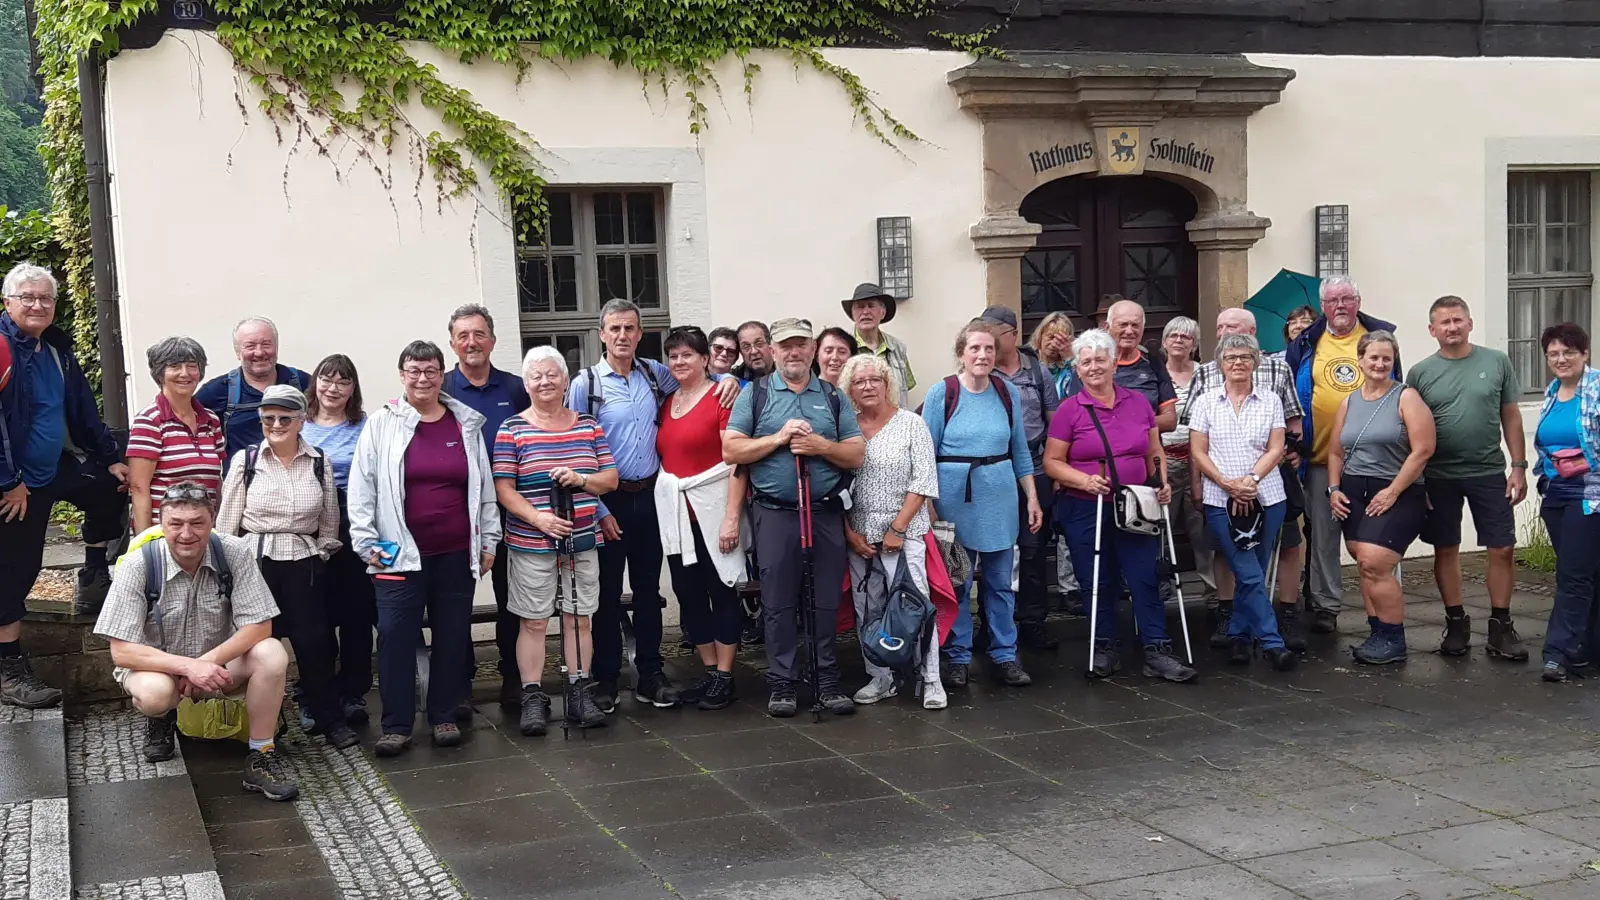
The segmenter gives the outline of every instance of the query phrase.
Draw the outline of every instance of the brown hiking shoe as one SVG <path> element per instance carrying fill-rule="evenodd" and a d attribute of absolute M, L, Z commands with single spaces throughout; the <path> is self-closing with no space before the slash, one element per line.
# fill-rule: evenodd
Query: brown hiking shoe
<path fill-rule="evenodd" d="M 1488 621 L 1488 629 L 1487 652 L 1489 656 L 1516 662 L 1526 662 L 1529 658 L 1529 653 L 1516 630 L 1513 621 L 1509 619 L 1502 620 L 1491 617 Z"/>
<path fill-rule="evenodd" d="M 26 656 L 0 658 L 0 703 L 28 709 L 40 709 L 60 705 L 63 694 L 60 689 L 49 686 L 34 674 Z"/>

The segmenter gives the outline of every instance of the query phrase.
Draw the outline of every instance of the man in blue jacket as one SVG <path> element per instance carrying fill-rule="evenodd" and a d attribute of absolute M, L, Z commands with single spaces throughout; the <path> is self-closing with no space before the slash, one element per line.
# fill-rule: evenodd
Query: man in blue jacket
<path fill-rule="evenodd" d="M 205 383 L 196 393 L 194 399 L 221 419 L 226 437 L 225 469 L 239 450 L 261 443 L 264 439 L 259 417 L 259 407 L 263 392 L 269 387 L 280 384 L 289 385 L 303 391 L 311 390 L 311 378 L 305 371 L 278 364 L 279 336 L 275 323 L 265 317 L 253 316 L 240 321 L 234 329 L 231 341 L 240 366 Z"/>
<path fill-rule="evenodd" d="M 1362 336 L 1374 330 L 1395 331 L 1395 325 L 1360 313 L 1361 299 L 1358 288 L 1348 277 L 1336 276 L 1322 280 L 1319 292 L 1323 314 L 1288 346 L 1285 359 L 1295 379 L 1296 390 L 1304 413 L 1302 429 L 1310 453 L 1305 462 L 1307 520 L 1309 533 L 1307 560 L 1310 581 L 1311 631 L 1322 634 L 1335 633 L 1342 602 L 1340 583 L 1341 529 L 1329 506 L 1328 447 L 1338 437 L 1332 434 L 1334 419 L 1343 400 L 1361 387 L 1364 377 L 1358 364 L 1357 344 Z M 1401 360 L 1397 351 L 1394 363 L 1394 379 L 1402 380 Z"/>
<path fill-rule="evenodd" d="M 95 396 L 73 353 L 71 337 L 54 325 L 58 285 L 49 270 L 25 263 L 15 266 L 3 279 L 5 311 L 0 314 L 0 335 L 12 361 L 9 381 L 0 390 L 0 703 L 31 709 L 50 707 L 61 702 L 62 692 L 36 677 L 19 645 L 26 601 L 41 568 L 46 531 L 53 503 L 64 500 L 84 512 L 85 567 L 79 574 L 80 602 L 97 589 L 102 597 L 110 582 L 106 546 L 126 528 L 127 469 L 116 441 L 100 417 Z"/>

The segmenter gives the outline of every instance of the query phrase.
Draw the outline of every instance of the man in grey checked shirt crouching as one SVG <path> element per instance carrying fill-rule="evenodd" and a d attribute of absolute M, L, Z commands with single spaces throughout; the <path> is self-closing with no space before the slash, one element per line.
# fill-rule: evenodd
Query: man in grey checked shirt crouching
<path fill-rule="evenodd" d="M 279 641 L 272 639 L 272 621 L 279 611 L 244 539 L 212 533 L 214 511 L 206 489 L 192 482 L 182 482 L 167 490 L 159 513 L 163 536 L 148 555 L 144 548 L 132 551 L 117 565 L 111 588 L 94 630 L 109 640 L 115 678 L 141 713 L 150 718 L 144 754 L 152 763 L 170 759 L 174 752 L 175 709 L 182 698 L 244 697 L 249 713 L 250 749 L 242 786 L 273 800 L 292 800 L 299 792 L 274 744 L 275 731 L 285 692 L 287 653 Z M 153 556 L 159 566 L 160 598 L 153 604 L 146 599 L 146 561 Z"/>

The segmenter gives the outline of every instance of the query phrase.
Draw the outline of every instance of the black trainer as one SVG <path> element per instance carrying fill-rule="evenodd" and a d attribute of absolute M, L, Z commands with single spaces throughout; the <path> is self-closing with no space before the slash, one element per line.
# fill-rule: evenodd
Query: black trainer
<path fill-rule="evenodd" d="M 1084 604 L 1081 590 L 1076 590 L 1067 591 L 1063 604 L 1063 611 L 1066 615 L 1082 617 L 1088 615 Z"/>
<path fill-rule="evenodd" d="M 762 646 L 765 642 L 763 622 L 759 619 L 748 620 L 742 631 L 740 639 L 742 645 L 750 647 Z"/>
<path fill-rule="evenodd" d="M 1299 655 L 1287 647 L 1278 648 L 1269 648 L 1263 651 L 1264 655 L 1274 669 L 1278 671 L 1290 671 L 1298 667 Z"/>
<path fill-rule="evenodd" d="M 1030 622 L 1019 625 L 1018 643 L 1024 648 L 1041 651 L 1055 651 L 1059 646 L 1060 642 L 1043 623 Z"/>
<path fill-rule="evenodd" d="M 142 749 L 145 759 L 152 764 L 172 759 L 175 753 L 176 710 L 172 710 L 162 716 L 147 718 L 147 733 Z"/>
<path fill-rule="evenodd" d="M 1452 617 L 1447 614 L 1445 628 L 1439 649 L 1439 653 L 1446 656 L 1459 656 L 1467 653 L 1471 645 L 1470 617 L 1464 614 L 1458 617 Z"/>
<path fill-rule="evenodd" d="M 1276 604 L 1278 629 L 1287 649 L 1294 653 L 1305 653 L 1308 647 L 1302 614 L 1298 604 Z"/>
<path fill-rule="evenodd" d="M 548 730 L 551 708 L 551 698 L 538 686 L 529 686 L 521 689 L 520 702 L 520 715 L 519 724 L 521 733 L 526 736 L 544 736 Z"/>
<path fill-rule="evenodd" d="M 795 716 L 798 709 L 796 690 L 794 684 L 790 682 L 780 682 L 770 686 L 770 694 L 767 709 L 769 716 L 780 718 L 787 718 Z"/>
<path fill-rule="evenodd" d="M 609 715 L 615 712 L 617 708 L 617 702 L 620 692 L 616 681 L 601 681 L 597 680 L 592 694 L 593 699 L 597 707 L 604 713 Z"/>
<path fill-rule="evenodd" d="M 1231 639 L 1229 633 L 1232 610 L 1232 603 L 1219 603 L 1215 611 L 1216 627 L 1209 640 L 1210 646 L 1214 649 L 1223 650 L 1229 648 Z"/>
<path fill-rule="evenodd" d="M 736 698 L 736 694 L 732 672 L 713 671 L 704 692 L 697 702 L 698 707 L 703 710 L 717 710 L 725 708 L 733 703 Z"/>
<path fill-rule="evenodd" d="M 969 665 L 965 663 L 952 663 L 946 662 L 941 669 L 941 679 L 946 688 L 966 688 L 969 682 Z"/>
<path fill-rule="evenodd" d="M 664 672 L 642 673 L 634 691 L 635 699 L 642 704 L 648 704 L 660 709 L 676 707 L 680 701 L 679 693 Z"/>
<path fill-rule="evenodd" d="M 840 716 L 850 716 L 856 713 L 856 705 L 852 699 L 840 692 L 835 688 L 824 689 L 821 701 L 822 706 L 831 713 Z"/>
<path fill-rule="evenodd" d="M 698 704 L 709 688 L 717 672 L 715 666 L 707 666 L 702 677 L 687 686 L 678 692 L 678 698 L 680 703 L 685 706 Z"/>
<path fill-rule="evenodd" d="M 285 761 L 274 747 L 263 751 L 250 751 L 242 784 L 246 790 L 263 794 L 270 800 L 279 801 L 291 800 L 298 796 L 298 789 L 295 781 L 288 773 Z"/>
<path fill-rule="evenodd" d="M 63 695 L 62 691 L 47 684 L 36 676 L 25 656 L 0 657 L 0 703 L 27 709 L 39 709 L 53 707 L 60 704 Z"/>
<path fill-rule="evenodd" d="M 568 723 L 577 727 L 584 728 L 604 727 L 608 724 L 606 714 L 595 701 L 596 683 L 586 677 L 572 681 L 567 688 L 564 706 L 564 714 Z"/>
<path fill-rule="evenodd" d="M 113 581 L 108 566 L 86 566 L 78 571 L 74 601 L 74 613 L 78 615 L 91 615 L 99 612 L 103 605 Z"/>
<path fill-rule="evenodd" d="M 1018 662 L 1013 660 L 1000 663 L 993 669 L 996 679 L 1009 686 L 1018 687 L 1030 685 L 1033 681 Z"/>
<path fill-rule="evenodd" d="M 1310 624 L 1310 633 L 1327 635 L 1336 633 L 1338 626 L 1337 613 L 1329 610 L 1317 609 L 1312 611 L 1312 618 Z"/>
<path fill-rule="evenodd" d="M 1231 665 L 1248 665 L 1252 660 L 1252 641 L 1245 637 L 1232 637 L 1229 642 L 1229 653 L 1226 661 Z"/>
<path fill-rule="evenodd" d="M 324 737 L 328 744 L 338 750 L 344 750 L 356 746 L 360 743 L 359 737 L 348 724 L 342 722 L 326 730 Z"/>

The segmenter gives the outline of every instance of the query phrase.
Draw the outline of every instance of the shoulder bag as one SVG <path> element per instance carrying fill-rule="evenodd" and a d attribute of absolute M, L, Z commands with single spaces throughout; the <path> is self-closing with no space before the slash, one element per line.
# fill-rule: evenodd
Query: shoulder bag
<path fill-rule="evenodd" d="M 1157 489 L 1144 485 L 1125 485 L 1120 482 L 1112 448 L 1094 407 L 1091 403 L 1087 408 L 1092 421 L 1102 441 L 1105 451 L 1105 459 L 1112 484 L 1111 502 L 1114 515 L 1114 523 L 1120 530 L 1134 534 L 1153 536 L 1161 533 L 1162 514 Z"/>

